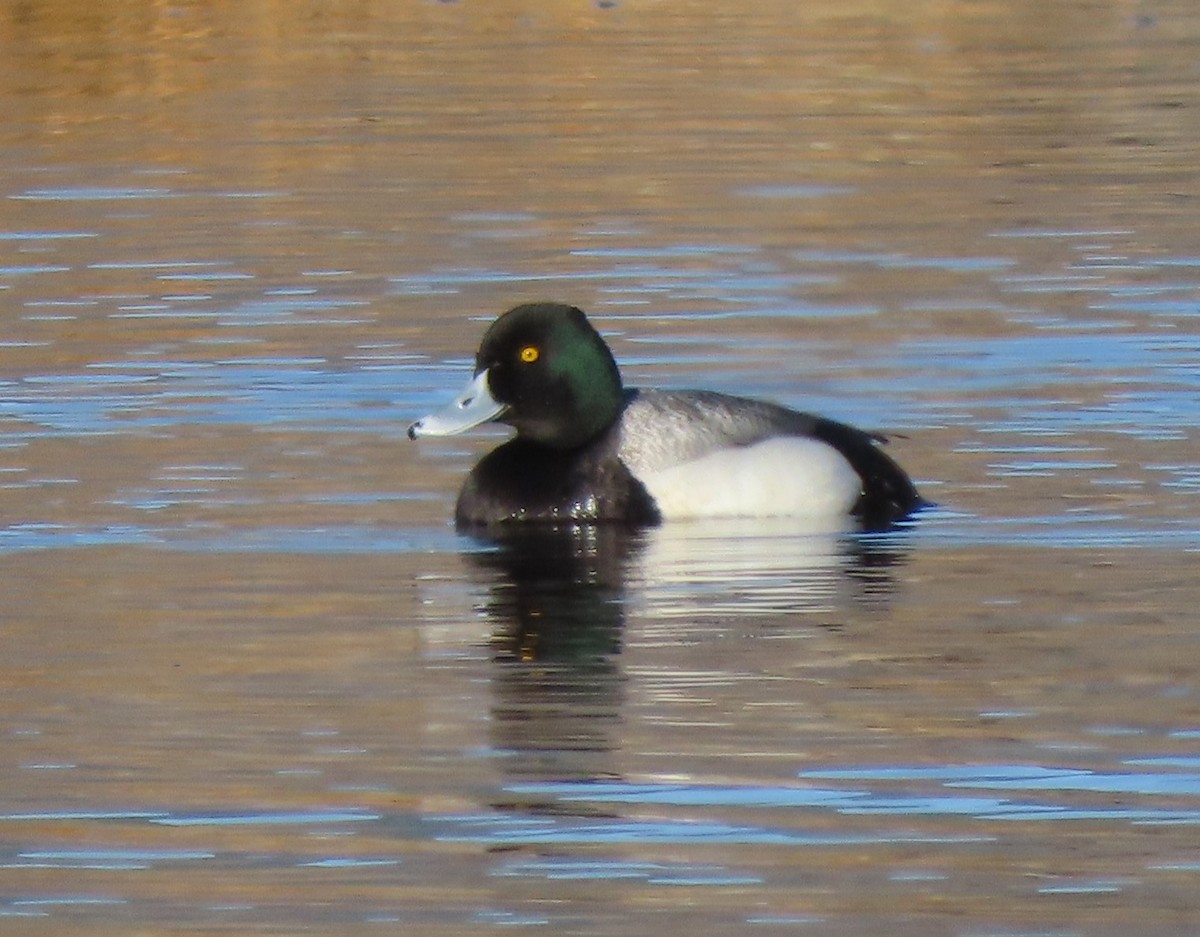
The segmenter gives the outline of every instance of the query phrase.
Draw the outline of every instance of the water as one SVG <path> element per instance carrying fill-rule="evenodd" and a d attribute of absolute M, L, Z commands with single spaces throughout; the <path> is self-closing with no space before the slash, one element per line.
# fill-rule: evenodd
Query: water
<path fill-rule="evenodd" d="M 0 17 L 0 583 L 4 584 L 0 783 L 0 910 L 4 933 L 651 933 L 1045 935 L 1192 934 L 1200 921 L 1200 716 L 1197 629 L 1200 240 L 1195 231 L 1199 15 L 1187 4 L 758 4 L 400 4 L 84 5 L 27 3 Z M 562 298 L 590 311 L 633 383 L 748 392 L 882 430 L 937 507 L 903 530 L 876 536 L 798 534 L 789 524 L 689 523 L 646 533 L 562 530 L 495 543 L 456 535 L 447 522 L 462 474 L 500 435 L 410 444 L 403 429 L 460 387 L 485 322 L 519 300 Z"/>

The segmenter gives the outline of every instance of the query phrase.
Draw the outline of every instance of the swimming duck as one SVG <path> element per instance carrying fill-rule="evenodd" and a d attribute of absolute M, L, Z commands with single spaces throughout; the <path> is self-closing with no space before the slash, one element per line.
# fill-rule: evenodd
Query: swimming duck
<path fill-rule="evenodd" d="M 558 302 L 519 305 L 492 322 L 477 353 L 473 379 L 449 406 L 410 425 L 408 437 L 453 436 L 490 421 L 511 425 L 518 435 L 487 454 L 470 472 L 458 497 L 454 516 L 460 528 L 519 522 L 611 522 L 646 526 L 678 518 L 793 516 L 814 519 L 854 516 L 866 529 L 879 529 L 907 516 L 924 503 L 910 478 L 879 446 L 885 439 L 847 425 L 767 402 L 703 390 L 674 391 L 625 388 L 611 351 L 581 310 Z"/>

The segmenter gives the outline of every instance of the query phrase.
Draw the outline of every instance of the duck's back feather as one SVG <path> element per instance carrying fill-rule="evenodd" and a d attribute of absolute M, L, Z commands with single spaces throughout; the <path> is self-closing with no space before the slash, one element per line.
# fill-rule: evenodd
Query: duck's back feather
<path fill-rule="evenodd" d="M 818 422 L 817 418 L 772 403 L 708 391 L 690 390 L 680 391 L 626 390 L 627 400 L 620 421 L 622 432 L 619 455 L 635 474 L 658 471 L 700 458 L 720 449 L 751 445 L 773 436 L 812 436 Z"/>
<path fill-rule="evenodd" d="M 881 527 L 911 513 L 923 503 L 914 486 L 902 469 L 879 447 L 884 439 L 841 423 L 767 402 L 707 391 L 629 390 L 621 422 L 620 458 L 637 478 L 653 478 L 680 465 L 700 460 L 724 449 L 750 447 L 774 437 L 802 437 L 820 441 L 837 452 L 861 479 L 861 490 L 849 509 L 868 527 Z"/>

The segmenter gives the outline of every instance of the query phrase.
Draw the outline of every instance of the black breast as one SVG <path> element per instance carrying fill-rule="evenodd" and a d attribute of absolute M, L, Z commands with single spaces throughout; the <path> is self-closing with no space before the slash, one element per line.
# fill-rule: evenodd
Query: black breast
<path fill-rule="evenodd" d="M 470 472 L 459 495 L 455 511 L 456 523 L 460 529 L 509 522 L 612 522 L 633 525 L 652 525 L 662 520 L 648 492 L 616 456 L 616 431 L 610 431 L 583 448 L 562 451 L 517 438 L 505 443 L 483 457 Z"/>

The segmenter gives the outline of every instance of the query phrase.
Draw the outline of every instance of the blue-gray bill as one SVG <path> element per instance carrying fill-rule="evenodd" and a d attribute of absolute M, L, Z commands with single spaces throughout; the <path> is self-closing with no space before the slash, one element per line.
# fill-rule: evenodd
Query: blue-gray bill
<path fill-rule="evenodd" d="M 507 409 L 507 405 L 494 400 L 488 385 L 488 373 L 486 369 L 479 372 L 453 401 L 441 410 L 415 421 L 408 429 L 408 437 L 413 440 L 423 436 L 450 436 L 459 434 L 484 423 L 497 419 Z"/>

